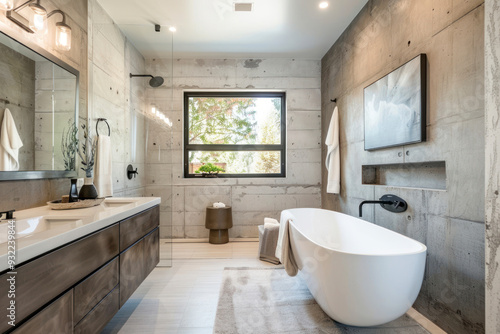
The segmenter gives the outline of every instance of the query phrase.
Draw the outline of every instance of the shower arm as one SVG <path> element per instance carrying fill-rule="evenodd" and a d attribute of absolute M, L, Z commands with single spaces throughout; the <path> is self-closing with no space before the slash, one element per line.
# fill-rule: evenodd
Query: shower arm
<path fill-rule="evenodd" d="M 130 73 L 130 78 L 137 77 L 149 77 L 154 78 L 154 76 L 152 75 L 138 75 Z"/>

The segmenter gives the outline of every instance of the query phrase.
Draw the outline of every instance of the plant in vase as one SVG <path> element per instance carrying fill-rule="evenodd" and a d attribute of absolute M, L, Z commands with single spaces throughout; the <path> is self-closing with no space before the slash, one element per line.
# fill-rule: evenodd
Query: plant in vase
<path fill-rule="evenodd" d="M 206 163 L 208 164 L 203 164 L 199 169 L 194 172 L 198 174 L 200 173 L 205 177 L 216 177 L 219 172 L 224 172 L 226 171 L 222 168 L 215 165 L 211 163 Z"/>
<path fill-rule="evenodd" d="M 97 191 L 93 183 L 93 174 L 94 162 L 96 150 L 96 140 L 91 134 L 90 130 L 89 130 L 84 123 L 82 126 L 83 132 L 84 141 L 81 146 L 81 150 L 78 152 L 80 157 L 82 166 L 81 168 L 85 173 L 86 176 L 84 184 L 80 190 L 79 195 L 79 200 L 90 199 L 94 199 L 98 197 Z"/>
<path fill-rule="evenodd" d="M 63 130 L 61 146 L 62 153 L 64 162 L 64 166 L 66 171 L 76 171 L 76 154 L 78 151 L 78 142 L 79 144 L 78 135 L 78 129 L 74 122 L 70 120 L 68 127 L 68 131 Z"/>

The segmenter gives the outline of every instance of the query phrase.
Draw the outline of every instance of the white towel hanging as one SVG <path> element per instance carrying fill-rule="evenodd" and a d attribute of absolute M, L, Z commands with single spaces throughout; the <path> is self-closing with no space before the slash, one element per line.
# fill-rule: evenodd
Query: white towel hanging
<path fill-rule="evenodd" d="M 327 193 L 340 194 L 340 156 L 339 133 L 339 122 L 338 107 L 335 107 L 332 116 L 330 123 L 329 128 L 325 142 L 327 146 L 326 166 L 328 173 Z"/>
<path fill-rule="evenodd" d="M 96 187 L 99 197 L 108 197 L 113 196 L 112 168 L 111 141 L 110 137 L 105 135 L 99 135 L 97 142 L 97 150 L 95 168 L 94 183 Z"/>
<path fill-rule="evenodd" d="M 5 108 L 4 116 L 0 132 L 0 171 L 15 171 L 19 170 L 19 150 L 23 145 L 22 141 L 17 130 L 14 119 L 9 109 Z"/>

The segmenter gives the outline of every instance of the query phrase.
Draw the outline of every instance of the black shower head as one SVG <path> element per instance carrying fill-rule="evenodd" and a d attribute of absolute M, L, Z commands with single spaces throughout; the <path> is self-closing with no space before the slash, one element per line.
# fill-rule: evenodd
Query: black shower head
<path fill-rule="evenodd" d="M 160 86 L 164 83 L 164 79 L 160 76 L 155 77 L 152 75 L 145 75 L 147 74 L 141 75 L 135 75 L 130 73 L 130 78 L 135 77 L 151 77 L 149 84 L 151 87 L 156 88 Z"/>
<path fill-rule="evenodd" d="M 149 85 L 154 88 L 156 88 L 160 86 L 164 83 L 164 79 L 160 76 L 156 76 L 158 77 L 154 77 L 149 81 Z"/>

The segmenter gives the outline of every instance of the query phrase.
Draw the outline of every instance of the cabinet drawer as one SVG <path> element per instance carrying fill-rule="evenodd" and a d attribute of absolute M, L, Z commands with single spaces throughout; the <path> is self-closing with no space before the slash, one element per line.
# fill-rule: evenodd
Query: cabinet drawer
<path fill-rule="evenodd" d="M 144 271 L 145 269 L 144 279 L 149 275 L 159 262 L 160 257 L 159 252 L 159 228 L 157 227 L 156 229 L 144 238 L 144 260 L 145 266 Z"/>
<path fill-rule="evenodd" d="M 71 290 L 46 307 L 14 331 L 11 333 L 20 334 L 47 333 L 59 333 L 61 334 L 73 332 L 73 321 L 72 317 L 73 313 L 73 290 Z"/>
<path fill-rule="evenodd" d="M 84 316 L 105 297 L 109 294 L 112 289 L 119 283 L 119 259 L 117 256 L 116 258 L 93 274 L 75 287 L 74 290 L 74 324 L 78 323 Z"/>
<path fill-rule="evenodd" d="M 119 224 L 109 227 L 34 260 L 17 268 L 16 283 L 16 317 L 19 322 L 56 297 L 62 292 L 72 287 L 79 281 L 119 254 Z M 9 303 L 6 293 L 1 293 L 0 298 L 0 317 L 6 320 L 6 309 Z M 0 276 L 0 291 L 8 291 L 7 274 Z M 6 321 L 1 321 L 0 326 L 0 333 L 10 328 Z"/>
<path fill-rule="evenodd" d="M 128 249 L 124 252 L 120 254 L 120 308 L 125 303 L 142 282 L 144 278 L 144 263 L 143 259 L 144 255 L 144 239 L 141 240 Z"/>
<path fill-rule="evenodd" d="M 75 334 L 84 333 L 100 333 L 102 330 L 118 311 L 119 309 L 119 286 L 117 286 L 89 313 L 75 326 L 74 331 Z"/>
<path fill-rule="evenodd" d="M 131 217 L 121 222 L 120 223 L 120 252 L 128 248 L 138 240 L 142 238 L 156 227 L 159 225 L 159 206 L 155 206 L 155 207 Z"/>

